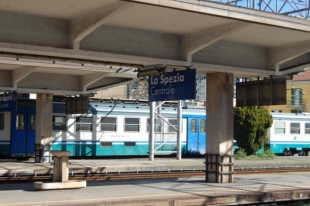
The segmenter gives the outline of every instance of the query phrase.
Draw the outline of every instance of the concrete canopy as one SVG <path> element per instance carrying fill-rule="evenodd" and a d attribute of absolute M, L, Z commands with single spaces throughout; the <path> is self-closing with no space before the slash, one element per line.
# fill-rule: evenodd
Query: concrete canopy
<path fill-rule="evenodd" d="M 0 90 L 36 93 L 71 94 L 85 94 L 127 83 L 137 80 L 135 69 L 153 65 L 160 65 L 179 68 L 186 67 L 196 68 L 198 73 L 219 72 L 217 71 L 233 73 L 235 77 L 249 78 L 250 77 L 291 74 L 309 66 L 310 48 L 310 21 L 303 19 L 258 11 L 212 2 L 193 0 L 178 1 L 174 0 L 93 0 L 89 1 L 81 0 L 1 0 L 0 5 Z"/>

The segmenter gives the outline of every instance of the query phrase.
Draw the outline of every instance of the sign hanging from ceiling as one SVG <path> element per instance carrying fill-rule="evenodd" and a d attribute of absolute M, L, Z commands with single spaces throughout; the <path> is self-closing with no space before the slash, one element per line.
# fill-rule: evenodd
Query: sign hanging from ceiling
<path fill-rule="evenodd" d="M 236 107 L 255 106 L 260 106 L 279 105 L 283 105 L 287 104 L 286 98 L 287 94 L 286 93 L 286 78 L 278 78 L 276 79 L 268 79 L 236 83 Z"/>
<path fill-rule="evenodd" d="M 81 96 L 77 97 L 66 97 L 66 114 L 86 114 L 88 110 L 88 106 L 89 98 L 84 96 Z"/>
<path fill-rule="evenodd" d="M 149 95 L 149 101 L 151 102 L 156 101 L 179 100 L 196 99 L 196 69 L 187 69 L 187 70 L 168 72 L 161 75 L 151 76 L 148 81 L 149 89 L 148 91 Z"/>
<path fill-rule="evenodd" d="M 17 109 L 17 93 L 15 92 L 11 93 L 3 94 L 0 95 L 0 111 L 16 111 Z"/>

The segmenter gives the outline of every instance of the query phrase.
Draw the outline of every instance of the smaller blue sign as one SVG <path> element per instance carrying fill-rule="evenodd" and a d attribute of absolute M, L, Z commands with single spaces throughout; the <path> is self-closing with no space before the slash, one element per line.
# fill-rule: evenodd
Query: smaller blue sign
<path fill-rule="evenodd" d="M 14 93 L 2 94 L 0 96 L 0 111 L 16 111 L 17 109 L 17 94 L 16 92 L 12 92 Z"/>
<path fill-rule="evenodd" d="M 178 100 L 196 99 L 196 69 L 187 69 L 187 70 L 168 72 L 161 75 L 153 76 L 149 77 L 148 83 L 149 89 L 149 101 L 153 102 L 154 101 Z"/>

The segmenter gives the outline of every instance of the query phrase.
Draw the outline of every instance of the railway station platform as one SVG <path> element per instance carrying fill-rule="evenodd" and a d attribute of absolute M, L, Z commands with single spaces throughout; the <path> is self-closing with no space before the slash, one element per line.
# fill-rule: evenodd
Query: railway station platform
<path fill-rule="evenodd" d="M 219 183 L 206 183 L 204 177 L 156 179 L 122 180 L 108 181 L 87 181 L 87 188 L 79 189 L 38 191 L 34 190 L 33 183 L 0 184 L 0 206 L 30 206 L 45 205 L 54 206 L 58 205 L 66 206 L 73 205 L 82 206 L 86 205 L 90 206 L 94 205 L 135 206 L 175 206 L 198 205 L 247 205 L 252 204 L 261 205 L 265 203 L 273 205 L 287 201 L 297 201 L 308 200 L 310 197 L 310 176 L 309 172 L 299 172 L 295 173 L 272 173 L 239 175 L 235 174 L 233 183 L 217 184 Z M 109 171 L 139 169 L 143 170 L 152 169 L 162 170 L 164 168 L 188 168 L 197 169 L 205 167 L 203 158 L 177 160 L 170 158 L 160 158 L 153 161 L 148 161 L 148 159 L 125 159 L 113 160 L 109 159 L 95 160 L 70 160 L 70 171 L 87 170 L 95 171 L 102 167 Z M 310 157 L 280 157 L 273 160 L 235 160 L 235 168 L 250 167 L 310 167 Z M 0 162 L 1 170 L 20 170 L 46 173 L 52 169 L 52 164 L 44 164 L 34 163 L 30 161 L 4 161 Z"/>
<path fill-rule="evenodd" d="M 205 158 L 185 158 L 181 160 L 177 160 L 172 157 L 170 158 L 157 158 L 153 161 L 149 161 L 148 158 L 137 158 L 115 159 L 69 159 L 69 173 L 85 173 L 114 172 L 131 172 L 154 171 L 168 171 L 191 170 L 205 170 Z M 310 156 L 280 156 L 275 159 L 259 159 L 235 160 L 234 165 L 234 169 L 240 170 L 253 169 L 260 169 L 264 168 L 268 169 L 277 168 L 289 168 L 300 167 L 305 168 L 310 167 Z M 53 163 L 35 163 L 33 159 L 23 161 L 6 159 L 0 159 L 0 176 L 11 174 L 13 175 L 18 174 L 52 174 L 53 167 Z"/>

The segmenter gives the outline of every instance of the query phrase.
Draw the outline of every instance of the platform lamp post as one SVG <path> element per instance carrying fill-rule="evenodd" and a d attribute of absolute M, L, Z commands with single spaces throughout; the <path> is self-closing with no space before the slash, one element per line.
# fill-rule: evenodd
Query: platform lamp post
<path fill-rule="evenodd" d="M 182 121 L 182 100 L 178 100 L 177 115 L 177 160 L 181 160 L 182 158 L 182 154 L 181 141 L 181 137 Z"/>

